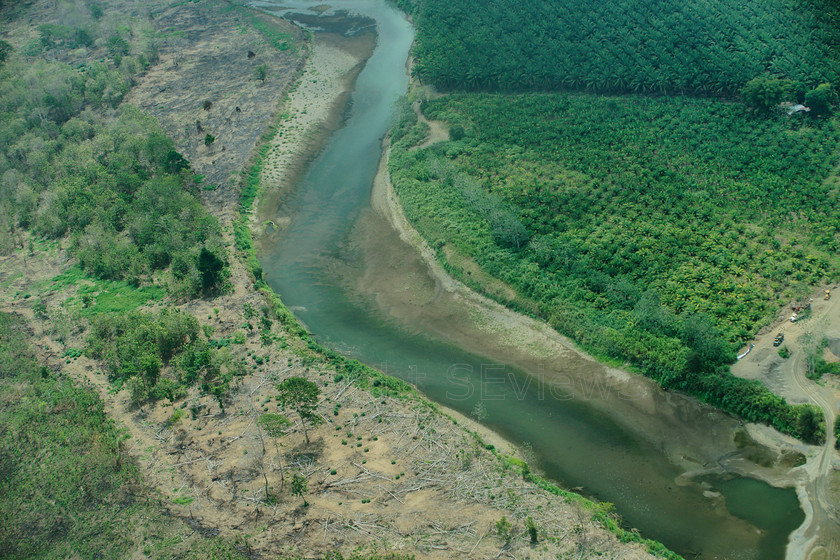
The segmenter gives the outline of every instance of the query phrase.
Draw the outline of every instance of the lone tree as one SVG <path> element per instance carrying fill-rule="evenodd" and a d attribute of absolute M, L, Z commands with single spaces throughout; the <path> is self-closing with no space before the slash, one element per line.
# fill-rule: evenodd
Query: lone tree
<path fill-rule="evenodd" d="M 763 75 L 754 78 L 748 82 L 741 91 L 742 97 L 746 104 L 760 113 L 765 114 L 770 113 L 772 109 L 778 106 L 790 92 L 792 87 L 792 82 L 789 80 L 781 79 L 773 76 Z"/>
<path fill-rule="evenodd" d="M 257 79 L 258 79 L 262 82 L 264 82 L 267 76 L 268 68 L 266 64 L 261 64 L 256 67 L 254 72 Z"/>
<path fill-rule="evenodd" d="M 214 135 L 207 133 L 204 139 L 204 144 L 209 147 L 215 140 L 216 139 Z"/>
<path fill-rule="evenodd" d="M 285 416 L 274 413 L 265 413 L 260 416 L 258 420 L 258 424 L 266 434 L 274 439 L 277 458 L 280 464 L 281 484 L 281 489 L 285 482 L 282 461 L 280 458 L 278 439 L 285 436 L 285 430 L 291 423 Z"/>
<path fill-rule="evenodd" d="M 300 416 L 307 445 L 309 442 L 308 434 L 306 428 L 307 420 L 314 425 L 320 422 L 320 417 L 314 413 L 314 409 L 317 404 L 320 394 L 320 390 L 315 383 L 304 378 L 295 376 L 297 377 L 291 377 L 277 384 L 277 389 L 279 390 L 278 401 L 283 408 L 289 407 L 295 411 Z"/>
<path fill-rule="evenodd" d="M 99 21 L 104 14 L 104 10 L 102 6 L 99 2 L 95 2 L 90 4 L 90 11 L 92 16 L 94 20 Z"/>
<path fill-rule="evenodd" d="M 196 267 L 201 275 L 202 292 L 206 295 L 210 295 L 218 291 L 219 285 L 223 279 L 223 273 L 225 265 L 225 261 L 211 251 L 206 248 L 202 248 L 197 261 Z"/>
<path fill-rule="evenodd" d="M 304 506 L 309 506 L 305 498 L 305 493 L 306 495 L 308 485 L 307 480 L 304 476 L 298 473 L 294 473 L 291 482 L 291 493 L 302 498 Z"/>
<path fill-rule="evenodd" d="M 832 85 L 824 82 L 814 89 L 807 92 L 804 99 L 806 104 L 811 110 L 811 114 L 815 116 L 824 115 L 830 113 L 830 103 L 832 99 Z"/>

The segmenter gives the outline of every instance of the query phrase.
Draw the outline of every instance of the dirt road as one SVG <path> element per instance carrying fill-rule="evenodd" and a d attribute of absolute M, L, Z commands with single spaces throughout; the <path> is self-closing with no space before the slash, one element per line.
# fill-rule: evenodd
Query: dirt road
<path fill-rule="evenodd" d="M 838 390 L 838 380 L 827 376 L 817 382 L 806 377 L 806 361 L 808 352 L 821 345 L 822 340 L 828 340 L 829 347 L 836 346 L 833 341 L 840 341 L 840 298 L 835 297 L 828 301 L 822 300 L 822 290 L 813 299 L 811 316 L 792 324 L 787 313 L 770 329 L 757 337 L 753 351 L 731 369 L 739 377 L 761 380 L 774 392 L 793 403 L 813 403 L 824 411 L 826 419 L 826 443 L 821 447 L 810 447 L 807 452 L 807 462 L 796 469 L 797 489 L 806 517 L 805 522 L 791 537 L 787 558 L 825 558 L 840 534 L 840 511 L 837 506 L 838 497 L 831 484 L 836 471 L 840 466 L 840 457 L 835 449 L 834 429 L 840 397 Z M 787 359 L 781 357 L 772 342 L 778 332 L 785 333 L 784 345 L 791 353 Z M 822 350 L 827 361 L 839 359 L 829 350 Z"/>

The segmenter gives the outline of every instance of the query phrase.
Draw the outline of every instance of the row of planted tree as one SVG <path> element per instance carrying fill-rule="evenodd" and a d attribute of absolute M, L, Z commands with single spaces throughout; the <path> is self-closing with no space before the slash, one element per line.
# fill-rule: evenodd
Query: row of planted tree
<path fill-rule="evenodd" d="M 472 259 L 492 275 L 515 287 L 520 296 L 514 303 L 542 317 L 594 353 L 627 362 L 666 386 L 680 389 L 748 419 L 765 422 L 814 442 L 825 436 L 820 417 L 810 407 L 791 407 L 759 384 L 731 377 L 728 370 L 736 349 L 772 318 L 779 306 L 838 273 L 831 255 L 838 242 L 836 226 L 840 209 L 828 177 L 838 160 L 831 147 L 840 139 L 834 122 L 812 123 L 780 117 L 757 118 L 738 105 L 690 98 L 656 99 L 555 94 L 505 95 L 449 95 L 425 105 L 426 116 L 451 123 L 465 137 L 422 150 L 409 150 L 416 136 L 404 121 L 397 129 L 390 173 L 409 217 L 434 246 Z M 455 265 L 449 269 L 470 283 L 473 279 Z"/>
<path fill-rule="evenodd" d="M 613 0 L 606 2 L 573 2 L 569 0 L 524 3 L 511 0 L 494 0 L 480 5 L 464 0 L 403 0 L 398 4 L 415 14 L 417 23 L 416 70 L 419 77 L 445 89 L 492 91 L 555 90 L 559 89 L 607 92 L 735 94 L 753 77 L 767 74 L 797 82 L 807 90 L 823 83 L 840 83 L 836 62 L 840 40 L 840 12 L 835 4 L 826 0 L 798 2 L 768 0 L 746 3 L 729 0 L 688 4 L 674 0 Z"/>

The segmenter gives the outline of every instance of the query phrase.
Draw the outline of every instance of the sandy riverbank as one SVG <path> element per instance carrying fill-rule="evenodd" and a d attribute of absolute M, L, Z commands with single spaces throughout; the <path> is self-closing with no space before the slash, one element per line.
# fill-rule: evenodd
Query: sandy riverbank
<path fill-rule="evenodd" d="M 311 499 L 310 514 L 322 517 L 326 531 L 351 519 L 339 506 L 352 509 L 351 526 L 377 529 L 371 539 L 385 539 L 402 550 L 421 550 L 426 558 L 471 557 L 480 559 L 499 555 L 494 525 L 505 514 L 509 520 L 520 519 L 514 544 L 505 545 L 504 550 L 529 549 L 521 526 L 524 512 L 534 517 L 545 535 L 558 535 L 546 539 L 538 557 L 551 557 L 592 546 L 630 558 L 650 557 L 639 544 L 622 544 L 575 506 L 517 480 L 521 492 L 515 510 L 499 508 L 503 490 L 509 490 L 509 482 L 487 469 L 498 469 L 487 462 L 486 453 L 464 430 L 470 430 L 503 453 L 518 454 L 513 444 L 497 433 L 452 410 L 440 406 L 443 414 L 430 414 L 419 401 L 388 401 L 384 411 L 364 392 L 336 382 L 326 401 L 341 403 L 341 417 L 353 413 L 353 428 L 384 416 L 390 425 L 372 427 L 371 453 L 363 456 L 357 448 L 329 445 L 338 435 L 329 428 L 315 430 L 313 439 L 320 436 L 331 465 L 341 474 L 343 464 L 353 461 L 363 474 L 336 482 L 343 492 L 355 493 L 362 484 L 367 488 L 358 495 L 378 494 L 383 507 L 394 506 L 387 513 L 346 501 L 349 495 L 323 489 L 324 496 Z M 353 81 L 366 58 L 314 39 L 312 58 L 307 64 L 296 89 L 289 94 L 278 133 L 269 150 L 263 174 L 261 209 L 256 227 L 272 222 L 262 237 L 264 245 L 280 234 L 292 210 L 283 207 L 283 199 L 313 156 L 318 153 L 328 134 L 340 121 Z M 405 490 L 391 490 L 389 485 L 402 484 L 407 477 L 424 475 L 424 464 L 436 469 L 435 478 Z M 406 536 L 410 530 L 446 536 L 424 548 L 426 537 Z M 584 542 L 569 534 L 570 527 L 583 535 Z M 459 531 L 474 541 L 461 545 Z M 477 494 L 473 486 L 476 479 L 485 485 Z M 418 435 L 417 429 L 435 434 L 434 438 Z M 420 472 L 412 475 L 397 470 L 402 467 Z M 366 408 L 371 404 L 378 408 L 374 415 Z M 476 464 L 469 455 L 481 456 Z M 404 546 L 400 539 L 414 542 Z"/>
<path fill-rule="evenodd" d="M 271 141 L 261 180 L 261 199 L 258 205 L 260 209 L 255 220 L 255 233 L 262 234 L 260 241 L 263 246 L 268 246 L 277 235 L 281 235 L 290 218 L 281 203 L 311 160 L 319 151 L 330 133 L 338 126 L 356 77 L 370 54 L 373 44 L 358 40 L 350 41 L 320 34 L 311 44 L 311 55 L 296 86 L 289 94 L 281 113 L 277 136 Z M 517 445 L 495 431 L 451 408 L 439 406 L 443 412 L 496 448 L 510 455 L 522 458 L 522 454 Z M 461 284 L 441 272 L 441 277 L 447 278 L 447 290 L 457 289 Z M 430 136 L 430 140 L 449 138 L 439 126 L 439 134 Z M 377 184 L 387 177 L 381 164 L 376 180 Z M 496 312 L 511 313 L 504 308 L 497 305 Z M 373 196 L 374 206 L 381 197 Z M 467 290 L 466 294 L 482 297 Z M 410 227 L 406 221 L 405 232 Z M 418 235 L 417 244 L 422 241 Z"/>
<path fill-rule="evenodd" d="M 311 42 L 311 51 L 301 76 L 281 107 L 277 133 L 270 144 L 261 177 L 261 194 L 252 220 L 271 226 L 267 232 L 258 227 L 257 236 L 265 232 L 270 239 L 288 224 L 289 214 L 283 207 L 284 199 L 307 165 L 319 152 L 330 133 L 338 127 L 355 79 L 373 50 L 375 39 L 372 34 L 368 33 L 351 39 L 329 35 L 321 35 Z M 269 239 L 257 239 L 261 243 L 271 243 Z"/>
<path fill-rule="evenodd" d="M 476 293 L 450 276 L 437 261 L 433 250 L 407 220 L 388 176 L 387 163 L 390 148 L 386 146 L 372 193 L 372 206 L 399 234 L 402 240 L 413 247 L 421 256 L 436 284 L 436 298 L 444 292 L 470 309 L 476 324 L 491 337 L 501 338 L 541 355 L 556 353 L 560 355 L 576 354 L 581 359 L 592 359 L 574 347 L 572 343 L 542 323 L 512 311 Z M 824 515 L 817 513 L 815 520 L 814 504 L 820 502 L 819 487 L 825 492 L 825 484 L 815 483 L 812 466 L 795 467 L 793 462 L 800 453 L 808 457 L 810 466 L 819 459 L 821 449 L 809 446 L 764 426 L 750 424 L 742 427 L 750 448 L 748 452 L 736 457 L 725 448 L 721 448 L 720 457 L 728 457 L 710 470 L 706 467 L 695 469 L 686 464 L 688 477 L 721 469 L 762 480 L 774 486 L 795 488 L 807 517 L 802 527 L 793 534 L 785 556 L 789 559 L 808 558 L 810 553 L 837 535 L 837 527 Z M 615 368 L 605 368 L 614 383 L 647 385 L 650 381 Z M 755 464 L 746 457 L 757 455 L 775 457 L 771 468 Z M 654 408 L 656 400 L 650 399 L 649 405 Z M 633 405 L 638 408 L 640 401 L 636 400 Z M 428 146 L 429 138 L 423 143 Z"/>

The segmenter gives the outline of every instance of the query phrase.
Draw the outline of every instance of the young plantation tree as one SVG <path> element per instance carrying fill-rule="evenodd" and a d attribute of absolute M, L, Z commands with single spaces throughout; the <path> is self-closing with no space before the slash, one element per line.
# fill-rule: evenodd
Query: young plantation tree
<path fill-rule="evenodd" d="M 263 82 L 266 80 L 268 69 L 267 65 L 261 64 L 255 68 L 254 74 L 256 78 Z"/>
<path fill-rule="evenodd" d="M 291 482 L 291 493 L 302 498 L 304 506 L 309 506 L 305 498 L 305 493 L 306 495 L 308 485 L 306 477 L 298 473 L 294 473 Z"/>
<path fill-rule="evenodd" d="M 320 394 L 320 390 L 315 383 L 308 380 L 302 377 L 291 377 L 277 384 L 277 389 L 279 390 L 278 401 L 283 408 L 289 407 L 296 412 L 300 417 L 304 432 L 306 443 L 309 443 L 308 433 L 306 427 L 307 422 L 311 422 L 313 425 L 318 424 L 321 418 L 314 413 Z"/>
<path fill-rule="evenodd" d="M 280 464 L 281 484 L 281 489 L 285 482 L 282 461 L 280 457 L 278 439 L 285 436 L 285 430 L 291 423 L 286 417 L 280 414 L 272 413 L 265 413 L 259 417 L 258 424 L 263 431 L 274 440 L 277 458 Z"/>

